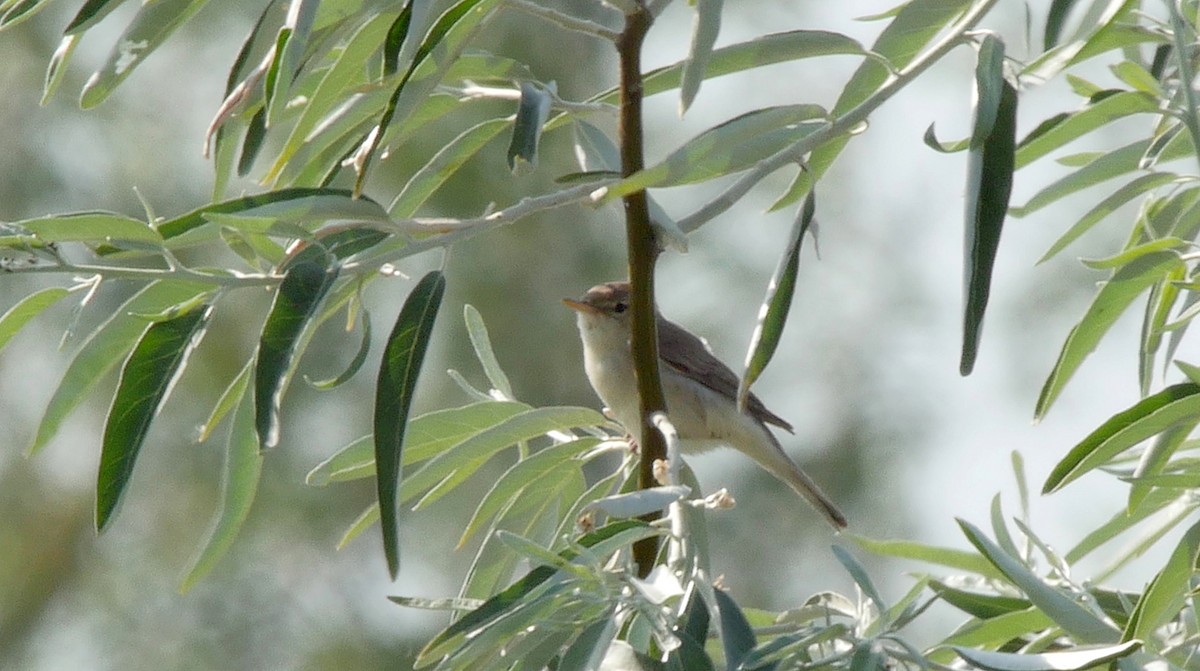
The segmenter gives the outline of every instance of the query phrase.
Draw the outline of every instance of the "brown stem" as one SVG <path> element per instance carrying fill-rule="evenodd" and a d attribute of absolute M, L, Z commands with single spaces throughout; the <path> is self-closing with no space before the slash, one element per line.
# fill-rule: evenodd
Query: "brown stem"
<path fill-rule="evenodd" d="M 631 348 L 636 374 L 642 424 L 638 432 L 640 453 L 639 488 L 646 489 L 655 486 L 652 468 L 654 461 L 667 457 L 664 438 L 648 421 L 652 413 L 667 409 L 659 374 L 654 297 L 654 267 L 660 250 L 651 226 L 646 193 L 640 190 L 623 197 L 627 234 L 632 331 Z M 626 15 L 624 29 L 616 43 L 620 62 L 619 142 L 623 177 L 644 169 L 642 110 L 643 91 L 640 59 L 642 46 L 653 21 L 653 16 L 641 2 L 637 2 L 637 9 Z M 649 538 L 634 544 L 633 555 L 640 576 L 645 577 L 653 567 L 658 549 L 657 539 Z M 660 515 L 652 514 L 647 519 L 657 519 Z"/>

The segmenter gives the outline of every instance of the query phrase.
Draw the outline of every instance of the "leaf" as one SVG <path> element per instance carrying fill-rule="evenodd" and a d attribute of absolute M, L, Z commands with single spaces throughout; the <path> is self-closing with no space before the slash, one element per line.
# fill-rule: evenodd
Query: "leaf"
<path fill-rule="evenodd" d="M 513 398 L 513 391 L 509 381 L 494 353 L 486 326 L 478 310 L 470 304 L 465 304 L 464 309 L 464 319 L 469 337 L 476 355 L 488 378 L 490 383 L 507 398 Z"/>
<path fill-rule="evenodd" d="M 46 106 L 61 84 L 67 69 L 67 65 L 71 58 L 78 43 L 78 37 L 74 35 L 68 35 L 63 37 L 49 61 L 44 79 L 42 99 L 38 102 L 42 106 Z"/>
<path fill-rule="evenodd" d="M 1187 602 L 1193 579 L 1200 567 L 1200 522 L 1188 529 L 1161 569 L 1151 581 L 1139 600 L 1124 632 L 1123 640 L 1133 642 L 1155 638 L 1155 632 L 1178 617 Z"/>
<path fill-rule="evenodd" d="M 1176 181 L 1177 176 L 1170 173 L 1150 173 L 1140 176 L 1117 189 L 1098 203 L 1081 218 L 1048 249 L 1038 261 L 1040 263 L 1047 261 L 1097 224 L 1134 198 L 1154 189 Z"/>
<path fill-rule="evenodd" d="M 254 382 L 256 423 L 261 447 L 265 449 L 275 446 L 279 440 L 280 424 L 279 415 L 283 396 L 295 369 L 298 348 L 302 333 L 314 317 L 317 307 L 331 286 L 337 273 L 337 266 L 329 266 L 314 260 L 304 260 L 290 265 L 278 288 L 261 333 L 256 358 Z"/>
<path fill-rule="evenodd" d="M 115 309 L 111 317 L 93 331 L 68 367 L 44 412 L 35 437 L 27 451 L 28 456 L 35 454 L 52 439 L 65 419 L 106 375 L 122 361 L 143 335 L 147 325 L 146 320 L 135 315 L 159 312 L 209 291 L 211 287 L 200 283 L 165 280 L 151 283 Z"/>
<path fill-rule="evenodd" d="M 1127 510 L 1134 511 L 1156 486 L 1153 479 L 1163 473 L 1170 463 L 1170 459 L 1181 447 L 1200 422 L 1200 416 L 1196 416 L 1175 425 L 1157 436 L 1155 440 L 1142 454 L 1133 472 L 1129 477 L 1131 484 Z M 1200 480 L 1200 474 L 1196 474 L 1196 479 Z"/>
<path fill-rule="evenodd" d="M 1095 10 L 1088 15 L 1094 18 L 1077 29 L 1078 38 L 1049 49 L 1039 57 L 1025 66 L 1022 77 L 1027 77 L 1034 81 L 1045 82 L 1064 69 L 1096 55 L 1123 45 L 1120 25 L 1115 22 L 1137 4 L 1131 0 L 1108 0 L 1107 5 L 1100 9 L 1102 2 L 1095 3 Z"/>
<path fill-rule="evenodd" d="M 716 609 L 719 617 L 720 627 L 720 636 L 727 669 L 737 669 L 740 663 L 757 644 L 755 635 L 742 611 L 735 601 L 724 590 L 714 587 L 713 592 L 716 599 Z"/>
<path fill-rule="evenodd" d="M 862 591 L 863 595 L 872 601 L 880 612 L 886 612 L 889 606 L 875 587 L 864 567 L 844 547 L 834 544 L 831 548 L 835 557 L 839 561 Z"/>
<path fill-rule="evenodd" d="M 489 142 L 511 123 L 507 118 L 487 120 L 464 131 L 442 148 L 424 165 L 412 175 L 388 208 L 389 213 L 398 220 L 414 216 L 422 205 L 453 175 L 458 171 Z"/>
<path fill-rule="evenodd" d="M 60 287 L 49 287 L 28 295 L 0 316 L 0 350 L 3 350 L 8 343 L 28 322 L 71 293 L 68 289 Z"/>
<path fill-rule="evenodd" d="M 1012 186 L 1017 104 L 1016 90 L 1004 77 L 1004 43 L 990 34 L 981 43 L 976 75 L 977 104 L 968 157 L 968 173 L 965 223 L 964 268 L 964 334 L 959 373 L 964 376 L 971 374 L 977 356 L 984 315 L 990 292 L 991 277 Z"/>
<path fill-rule="evenodd" d="M 1052 470 L 1043 487 L 1043 494 L 1056 491 L 1085 473 L 1103 465 L 1125 450 L 1176 425 L 1200 414 L 1200 384 L 1182 383 L 1167 388 L 1140 401 L 1128 409 L 1113 416 L 1072 449 Z"/>
<path fill-rule="evenodd" d="M 810 191 L 793 226 L 788 244 L 768 284 L 751 340 L 745 363 L 746 370 L 739 384 L 737 399 L 739 410 L 744 412 L 751 385 L 756 381 L 768 364 L 778 346 L 787 320 L 795 290 L 801 246 L 805 234 L 812 224 L 815 211 L 815 193 Z"/>
<path fill-rule="evenodd" d="M 0 5 L 0 30 L 12 27 L 27 19 L 31 18 L 48 4 L 50 0 L 10 0 Z"/>
<path fill-rule="evenodd" d="M 694 4 L 695 10 L 688 56 L 683 63 L 680 84 L 680 100 L 679 113 L 681 118 L 690 107 L 696 96 L 705 77 L 705 71 L 719 33 L 723 0 L 698 0 Z"/>
<path fill-rule="evenodd" d="M 520 86 L 520 97 L 507 156 L 507 160 L 510 171 L 516 175 L 531 173 L 536 169 L 538 149 L 542 132 L 551 108 L 553 86 L 550 90 L 528 81 L 521 81 Z"/>
<path fill-rule="evenodd" d="M 410 421 L 406 431 L 406 443 L 402 461 L 406 465 L 423 461 L 464 440 L 531 408 L 523 403 L 490 400 L 457 408 L 446 409 L 425 414 Z M 306 483 L 315 486 L 323 486 L 331 482 L 375 475 L 373 435 L 368 435 L 354 441 L 317 465 L 306 477 Z"/>
<path fill-rule="evenodd" d="M 16 223 L 46 242 L 58 243 L 65 242 L 102 242 L 121 241 L 149 243 L 153 245 L 161 245 L 162 239 L 158 233 L 144 222 L 119 214 L 107 212 L 80 212 L 51 217 L 21 221 Z"/>
<path fill-rule="evenodd" d="M 1045 415 L 1067 382 L 1083 361 L 1095 348 L 1099 341 L 1120 315 L 1136 297 L 1182 262 L 1176 252 L 1162 251 L 1144 255 L 1115 271 L 1098 293 L 1082 319 L 1069 333 L 1057 361 L 1043 387 L 1035 409 L 1035 418 L 1040 419 Z"/>
<path fill-rule="evenodd" d="M 97 23 L 124 1 L 122 0 L 86 0 L 68 24 L 64 30 L 65 36 L 84 32 Z"/>
<path fill-rule="evenodd" d="M 253 368 L 253 359 L 247 363 L 221 394 L 209 415 L 208 419 L 201 426 L 197 439 L 199 443 L 205 442 L 221 421 L 241 400 L 248 380 Z"/>
<path fill-rule="evenodd" d="M 617 621 L 611 614 L 606 612 L 607 616 L 591 623 L 579 634 L 562 655 L 560 663 L 556 667 L 557 671 L 598 671 L 603 664 L 604 659 L 617 631 Z"/>
<path fill-rule="evenodd" d="M 962 550 L 933 546 L 905 540 L 878 540 L 843 532 L 843 536 L 851 540 L 860 547 L 877 555 L 922 561 L 959 570 L 966 571 L 993 578 L 999 577 L 1000 573 L 996 569 L 988 560 L 978 554 Z"/>
<path fill-rule="evenodd" d="M 985 620 L 1028 609 L 1031 605 L 1028 600 L 1014 597 L 995 594 L 988 594 L 960 589 L 950 586 L 938 581 L 931 581 L 930 586 L 938 596 L 951 605 L 976 618 Z"/>
<path fill-rule="evenodd" d="M 124 365 L 113 401 L 106 420 L 98 479 L 95 523 L 98 531 L 106 530 L 127 487 L 138 454 L 148 432 L 151 423 L 185 366 L 186 359 L 201 339 L 211 311 L 210 305 L 173 319 L 152 323 L 139 340 Z"/>
<path fill-rule="evenodd" d="M 1049 50 L 1057 44 L 1068 15 L 1076 0 L 1052 0 L 1047 16 L 1043 40 L 1043 50 Z"/>
<path fill-rule="evenodd" d="M 1107 153 L 1083 167 L 1053 182 L 1036 193 L 1022 206 L 1010 208 L 1010 213 L 1017 217 L 1023 217 L 1076 192 L 1139 169 L 1141 159 L 1150 143 L 1149 140 L 1140 140 Z"/>
<path fill-rule="evenodd" d="M 1117 645 L 1083 646 L 1064 651 L 1030 654 L 985 651 L 957 646 L 952 647 L 964 660 L 975 667 L 992 671 L 1080 671 L 1114 661 L 1130 654 L 1142 647 L 1142 641 L 1131 641 Z"/>
<path fill-rule="evenodd" d="M 1141 91 L 1121 91 L 1103 98 L 1078 111 L 1058 120 L 1052 126 L 1039 134 L 1026 137 L 1016 152 L 1016 168 L 1021 168 L 1056 149 L 1109 123 L 1136 114 L 1156 114 L 1161 112 L 1157 98 Z"/>
<path fill-rule="evenodd" d="M 261 476 L 263 458 L 255 425 L 253 394 L 248 393 L 249 371 L 248 367 L 235 380 L 229 395 L 237 406 L 229 436 L 222 479 L 220 502 L 208 538 L 201 547 L 181 581 L 180 592 L 187 593 L 197 582 L 211 571 L 232 545 L 249 514 Z"/>
<path fill-rule="evenodd" d="M 635 173 L 606 189 L 603 202 L 608 202 L 634 192 L 653 187 L 674 186 L 699 182 L 748 169 L 757 162 L 774 154 L 828 124 L 824 110 L 814 105 L 787 105 L 759 109 L 741 115 L 707 130 L 693 138 L 655 165 Z"/>
<path fill-rule="evenodd" d="M 1119 639 L 1119 633 L 1114 628 L 1085 609 L 1059 590 L 1048 585 L 1026 567 L 987 538 L 980 530 L 964 520 L 959 519 L 958 523 L 970 542 L 1014 584 L 1023 592 L 1036 607 L 1047 615 L 1070 636 L 1083 643 L 1110 643 Z"/>
<path fill-rule="evenodd" d="M 432 271 L 424 276 L 411 291 L 400 312 L 386 345 L 377 382 L 374 412 L 375 459 L 377 467 L 377 488 L 385 555 L 391 577 L 395 579 L 399 571 L 397 497 L 400 486 L 402 454 L 409 411 L 423 360 L 430 341 L 433 326 L 446 286 L 444 275 L 438 271 Z"/>
<path fill-rule="evenodd" d="M 607 496 L 597 499 L 588 505 L 586 509 L 599 509 L 612 518 L 629 518 L 640 517 L 650 513 L 665 510 L 670 504 L 682 499 L 691 493 L 691 488 L 681 485 L 660 486 Z"/>
<path fill-rule="evenodd" d="M 365 362 L 370 348 L 372 330 L 368 312 L 364 307 L 361 311 L 362 334 L 359 348 L 349 365 L 336 377 L 323 380 L 309 381 L 310 385 L 317 389 L 328 390 L 338 387 L 348 381 L 355 375 Z"/>
<path fill-rule="evenodd" d="M 117 40 L 109 54 L 106 63 L 90 77 L 84 86 L 80 99 L 80 107 L 89 109 L 103 102 L 118 85 L 180 26 L 189 20 L 208 0 L 158 0 L 143 5 L 133 20 Z"/>

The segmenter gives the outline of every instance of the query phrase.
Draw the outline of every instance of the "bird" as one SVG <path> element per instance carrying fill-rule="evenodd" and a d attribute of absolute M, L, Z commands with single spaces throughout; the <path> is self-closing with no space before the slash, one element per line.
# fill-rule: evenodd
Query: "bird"
<path fill-rule="evenodd" d="M 810 503 L 837 530 L 847 527 L 846 517 L 817 484 L 786 454 L 767 424 L 794 432 L 791 424 L 768 409 L 754 393 L 749 394 L 743 412 L 737 407 L 738 376 L 712 353 L 700 337 L 663 317 L 656 309 L 660 374 L 667 407 L 667 415 L 679 435 L 681 448 L 686 453 L 700 453 L 725 444 L 743 453 Z M 614 419 L 635 437 L 642 426 L 634 365 L 630 348 L 631 330 L 630 287 L 628 281 L 613 281 L 591 287 L 581 299 L 563 298 L 564 304 L 576 312 L 576 319 L 583 346 L 585 370 L 591 385 Z"/>

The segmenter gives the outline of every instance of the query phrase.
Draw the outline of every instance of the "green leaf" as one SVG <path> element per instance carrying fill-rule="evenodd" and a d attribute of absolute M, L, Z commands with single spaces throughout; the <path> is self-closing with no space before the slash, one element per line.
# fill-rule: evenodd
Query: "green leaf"
<path fill-rule="evenodd" d="M 1128 409 L 1116 414 L 1078 444 L 1055 466 L 1043 487 L 1043 494 L 1056 491 L 1091 470 L 1104 465 L 1122 452 L 1180 423 L 1196 417 L 1200 412 L 1200 385 L 1184 383 L 1171 386 L 1140 401 Z"/>
<path fill-rule="evenodd" d="M 531 82 L 524 81 L 520 82 L 520 97 L 507 156 L 508 165 L 511 172 L 518 175 L 532 172 L 536 169 L 538 148 L 543 129 L 550 112 L 552 102 L 551 91 Z"/>
<path fill-rule="evenodd" d="M 960 589 L 950 586 L 938 581 L 931 581 L 930 586 L 939 597 L 956 608 L 978 619 L 988 619 L 1027 609 L 1031 606 L 1029 600 L 1014 597 L 995 594 L 988 594 Z"/>
<path fill-rule="evenodd" d="M 545 496 L 544 487 L 538 483 L 555 471 L 562 469 L 578 469 L 581 465 L 567 463 L 578 459 L 581 454 L 597 445 L 600 440 L 593 438 L 585 438 L 542 449 L 526 458 L 519 461 L 501 475 L 481 500 L 459 539 L 458 548 L 462 548 L 470 538 L 483 525 L 491 521 L 515 497 L 524 495 Z M 528 488 L 535 485 L 536 492 L 528 492 Z"/>
<path fill-rule="evenodd" d="M 1155 440 L 1142 454 L 1134 470 L 1128 479 L 1132 482 L 1127 510 L 1135 510 L 1157 485 L 1153 479 L 1162 474 L 1170 462 L 1171 458 L 1181 447 L 1200 422 L 1200 416 L 1196 416 L 1173 426 L 1157 436 Z M 1200 480 L 1200 473 L 1195 477 Z"/>
<path fill-rule="evenodd" d="M 993 578 L 1001 575 L 990 562 L 978 554 L 962 550 L 933 546 L 906 540 L 878 540 L 843 532 L 844 536 L 862 548 L 877 555 L 922 561 L 959 570 L 966 571 Z"/>
<path fill-rule="evenodd" d="M 1053 182 L 1036 193 L 1022 206 L 1010 208 L 1012 216 L 1023 217 L 1078 191 L 1121 176 L 1139 169 L 1141 158 L 1150 144 L 1150 140 L 1140 140 L 1107 153 L 1083 167 Z"/>
<path fill-rule="evenodd" d="M 750 388 L 769 363 L 780 341 L 787 319 L 795 290 L 801 246 L 805 234 L 811 227 L 815 212 L 815 193 L 810 191 L 793 226 L 788 244 L 768 284 L 755 329 L 752 336 L 745 364 L 746 370 L 741 379 L 737 394 L 738 408 L 744 411 Z"/>
<path fill-rule="evenodd" d="M 1064 558 L 1070 564 L 1074 564 L 1119 535 L 1140 525 L 1142 521 L 1169 507 L 1175 508 L 1181 502 L 1181 495 L 1177 492 L 1164 489 L 1157 489 L 1152 491 L 1131 510 L 1127 507 L 1119 511 L 1105 523 L 1095 528 L 1068 551 Z"/>
<path fill-rule="evenodd" d="M 1095 3 L 1096 11 L 1088 13 L 1091 19 L 1079 27 L 1076 34 L 1080 37 L 1047 50 L 1039 57 L 1025 66 L 1022 77 L 1027 77 L 1034 81 L 1045 82 L 1066 68 L 1105 51 L 1122 46 L 1120 26 L 1115 22 L 1138 4 L 1133 0 L 1109 0 L 1106 6 L 1100 11 L 1101 2 Z"/>
<path fill-rule="evenodd" d="M 151 423 L 184 367 L 187 357 L 199 343 L 212 308 L 203 309 L 198 309 L 174 319 L 152 323 L 136 344 L 122 370 L 116 393 L 106 420 L 98 478 L 95 524 L 99 532 L 107 528 L 126 489 L 138 454 L 148 432 Z"/>
<path fill-rule="evenodd" d="M 1041 610 L 1068 634 L 1082 643 L 1111 643 L 1119 639 L 1119 633 L 1111 626 L 1081 606 L 1061 591 L 1047 584 L 1020 562 L 997 546 L 978 529 L 962 519 L 957 521 L 970 542 Z"/>
<path fill-rule="evenodd" d="M 1177 176 L 1170 173 L 1149 173 L 1138 177 L 1113 192 L 1102 200 L 1081 218 L 1048 249 L 1038 261 L 1040 263 L 1047 261 L 1115 211 L 1136 197 L 1154 189 L 1177 180 Z"/>
<path fill-rule="evenodd" d="M 1025 610 L 999 615 L 985 620 L 968 622 L 939 644 L 939 646 L 951 645 L 964 646 L 976 649 L 999 648 L 1011 641 L 1034 634 L 1055 626 L 1054 622 L 1038 608 L 1031 607 Z M 928 655 L 929 661 L 947 665 L 953 660 L 953 653 L 947 648 L 938 648 Z"/>
<path fill-rule="evenodd" d="M 221 394 L 209 415 L 208 419 L 201 426 L 197 440 L 198 444 L 205 442 L 222 420 L 242 399 L 246 385 L 253 368 L 253 360 L 247 362 L 247 363 Z"/>
<path fill-rule="evenodd" d="M 389 213 L 398 220 L 414 216 L 422 205 L 453 175 L 458 171 L 489 142 L 511 123 L 508 119 L 501 118 L 487 120 L 464 131 L 442 148 L 424 165 L 414 173 L 388 208 Z"/>
<path fill-rule="evenodd" d="M 549 432 L 578 427 L 603 425 L 606 421 L 603 416 L 591 409 L 574 407 L 542 407 L 522 412 L 462 441 L 430 458 L 421 468 L 405 478 L 400 493 L 400 500 L 406 501 L 452 475 L 463 478 L 474 472 L 496 453 L 514 444 L 541 436 Z"/>
<path fill-rule="evenodd" d="M 1120 315 L 1136 297 L 1182 263 L 1178 254 L 1168 251 L 1147 254 L 1138 258 L 1114 272 L 1098 293 L 1082 319 L 1069 333 L 1056 363 L 1044 385 L 1035 408 L 1035 418 L 1040 419 L 1045 415 L 1067 382 L 1083 361 L 1095 348 L 1099 341 Z"/>
<path fill-rule="evenodd" d="M 0 30 L 12 27 L 33 16 L 48 4 L 50 0 L 11 0 L 0 5 Z"/>
<path fill-rule="evenodd" d="M 336 277 L 337 267 L 323 264 L 315 260 L 305 260 L 291 264 L 279 286 L 261 333 L 256 358 L 254 381 L 256 424 L 262 449 L 277 445 L 280 429 L 280 412 L 283 396 L 297 364 L 297 351 L 302 333 L 312 320 L 320 303 Z"/>
<path fill-rule="evenodd" d="M 1131 654 L 1142 647 L 1142 641 L 1132 641 L 1116 645 L 1082 646 L 1064 651 L 1030 654 L 983 651 L 954 645 L 954 650 L 968 663 L 978 668 L 990 671 L 1080 671 L 1111 662 Z"/>
<path fill-rule="evenodd" d="M 1034 137 L 1027 137 L 1016 151 L 1016 168 L 1021 168 L 1056 149 L 1109 123 L 1136 114 L 1161 114 L 1158 98 L 1140 91 L 1122 91 L 1106 97 L 1060 120 L 1044 132 Z"/>
<path fill-rule="evenodd" d="M 690 107 L 699 90 L 720 29 L 723 0 L 698 0 L 694 4 L 695 11 L 688 56 L 683 63 L 681 76 L 679 113 L 682 117 Z"/>
<path fill-rule="evenodd" d="M 617 621 L 611 614 L 606 612 L 606 617 L 596 620 L 583 629 L 562 655 L 560 663 L 556 666 L 556 671 L 587 671 L 598 670 L 601 666 L 617 631 Z"/>
<path fill-rule="evenodd" d="M 122 361 L 143 335 L 148 321 L 136 315 L 160 312 L 211 290 L 210 286 L 198 283 L 166 280 L 151 283 L 114 310 L 113 314 L 89 336 L 67 369 L 44 412 L 35 437 L 27 452 L 31 457 L 52 439 L 66 418 L 101 380 Z"/>
<path fill-rule="evenodd" d="M 0 350 L 3 350 L 8 343 L 27 323 L 66 296 L 71 292 L 67 289 L 60 287 L 50 287 L 33 293 L 25 297 L 0 316 Z"/>
<path fill-rule="evenodd" d="M 976 75 L 977 102 L 968 158 L 964 259 L 964 332 L 960 371 L 963 376 L 971 374 L 977 356 L 984 314 L 989 297 L 992 271 L 1012 186 L 1017 104 L 1016 90 L 1004 77 L 1004 44 L 990 33 L 981 43 Z"/>
<path fill-rule="evenodd" d="M 825 111 L 816 105 L 788 105 L 759 109 L 746 113 L 707 130 L 687 142 L 656 165 L 646 168 L 607 188 L 604 198 L 605 203 L 645 188 L 690 184 L 741 171 L 787 147 L 828 124 Z"/>
<path fill-rule="evenodd" d="M 118 85 L 180 26 L 189 20 L 208 0 L 158 0 L 144 5 L 118 39 L 109 54 L 106 63 L 89 78 L 82 91 L 80 102 L 82 108 L 89 109 L 103 102 Z"/>
<path fill-rule="evenodd" d="M 348 381 L 355 375 L 365 362 L 370 348 L 372 330 L 368 312 L 364 307 L 361 311 L 362 334 L 359 348 L 348 366 L 336 377 L 323 380 L 309 381 L 310 385 L 317 389 L 328 390 L 338 387 Z"/>
<path fill-rule="evenodd" d="M 397 512 L 401 473 L 402 454 L 409 411 L 424 357 L 430 341 L 433 326 L 447 284 L 441 271 L 432 271 L 424 276 L 411 291 L 402 308 L 387 342 L 377 382 L 374 412 L 375 459 L 377 466 L 377 487 L 385 554 L 391 578 L 395 579 L 399 569 L 398 517 Z"/>
<path fill-rule="evenodd" d="M 344 103 L 349 94 L 367 83 L 367 62 L 376 55 L 400 9 L 379 11 L 362 24 L 345 43 L 334 61 L 324 72 L 302 109 L 283 144 L 273 164 L 262 178 L 265 183 L 275 183 L 285 166 L 296 154 L 300 147 L 314 135 L 319 125 L 339 105 Z"/>
<path fill-rule="evenodd" d="M 1123 640 L 1131 642 L 1156 638 L 1155 632 L 1178 617 L 1187 602 L 1193 579 L 1200 568 L 1200 522 L 1188 529 L 1162 568 L 1155 576 L 1140 598 L 1124 632 Z"/>
<path fill-rule="evenodd" d="M 833 545 L 831 548 L 835 557 L 847 571 L 861 590 L 863 595 L 874 603 L 880 612 L 886 612 L 889 607 L 887 602 L 883 598 L 874 585 L 864 566 L 854 558 L 852 554 L 840 545 Z"/>
<path fill-rule="evenodd" d="M 1054 47 L 1058 42 L 1070 10 L 1077 0 L 1052 0 L 1047 16 L 1043 40 L 1043 49 L 1048 50 Z"/>
<path fill-rule="evenodd" d="M 475 353 L 491 384 L 507 398 L 513 398 L 513 391 L 510 383 L 495 355 L 486 326 L 478 310 L 470 304 L 465 304 L 464 309 L 464 319 L 467 331 Z"/>
<path fill-rule="evenodd" d="M 409 422 L 402 462 L 407 465 L 423 461 L 464 440 L 531 408 L 523 403 L 504 401 L 486 401 L 461 407 L 432 412 L 418 417 Z M 307 485 L 323 486 L 331 482 L 373 476 L 375 472 L 373 435 L 367 435 L 354 441 L 314 467 L 306 477 Z"/>
<path fill-rule="evenodd" d="M 107 242 L 116 241 L 139 242 L 161 245 L 162 239 L 158 233 L 142 221 L 114 213 L 104 212 L 79 212 L 64 215 L 23 221 L 16 223 L 46 242 L 60 243 L 65 242 Z"/>
<path fill-rule="evenodd" d="M 237 406 L 229 436 L 222 479 L 220 502 L 210 533 L 181 581 L 180 591 L 185 594 L 218 563 L 232 545 L 248 516 L 261 476 L 263 458 L 255 425 L 253 395 L 247 392 L 249 377 L 248 366 L 231 387 L 233 401 Z"/>
<path fill-rule="evenodd" d="M 67 69 L 67 65 L 71 58 L 78 43 L 78 36 L 68 35 L 63 38 L 49 61 L 44 79 L 43 92 L 40 102 L 40 106 L 46 106 L 61 84 Z"/>
<path fill-rule="evenodd" d="M 740 607 L 724 590 L 714 587 L 713 592 L 716 599 L 716 609 L 719 617 L 720 627 L 720 636 L 727 669 L 736 669 L 744 658 L 757 644 L 755 635 Z"/>
<path fill-rule="evenodd" d="M 123 2 L 123 0 L 86 0 L 64 30 L 65 36 L 84 32 L 97 23 Z"/>

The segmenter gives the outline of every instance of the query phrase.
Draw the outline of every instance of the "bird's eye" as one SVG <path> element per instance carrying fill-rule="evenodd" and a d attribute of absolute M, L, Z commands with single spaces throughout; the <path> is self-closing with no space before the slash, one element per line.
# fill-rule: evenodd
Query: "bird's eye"
<path fill-rule="evenodd" d="M 626 303 L 619 302 L 615 304 L 613 309 L 617 313 L 622 313 L 626 311 L 628 307 Z"/>

